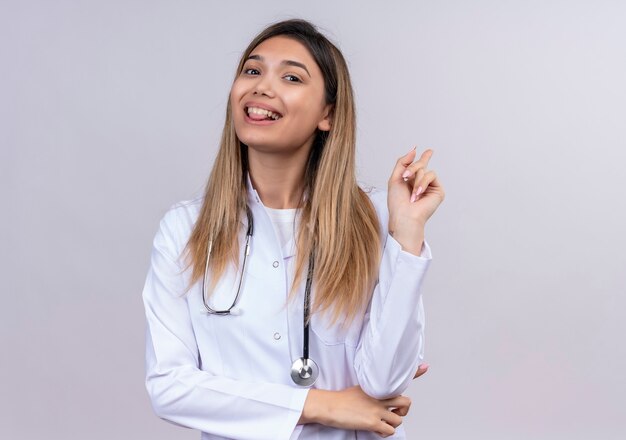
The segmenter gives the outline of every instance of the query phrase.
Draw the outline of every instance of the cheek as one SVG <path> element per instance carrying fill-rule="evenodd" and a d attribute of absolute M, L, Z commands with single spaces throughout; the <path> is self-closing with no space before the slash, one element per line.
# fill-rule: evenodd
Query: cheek
<path fill-rule="evenodd" d="M 245 88 L 243 84 L 238 80 L 237 80 L 232 84 L 229 96 L 230 102 L 233 108 L 237 107 L 241 99 L 245 92 Z"/>
<path fill-rule="evenodd" d="M 313 104 L 317 101 L 311 94 L 300 94 L 294 93 L 292 94 L 283 94 L 282 99 L 288 110 L 290 115 L 297 116 L 300 118 L 309 119 L 313 117 L 316 112 L 317 105 Z"/>
<path fill-rule="evenodd" d="M 232 91 L 229 97 L 230 109 L 230 116 L 233 122 L 236 126 L 240 125 L 240 121 L 244 116 L 244 112 L 241 106 L 241 100 L 240 95 L 236 95 L 236 91 Z"/>
<path fill-rule="evenodd" d="M 297 100 L 292 106 L 288 106 L 291 115 L 297 117 L 298 120 L 309 128 L 313 129 L 322 117 L 323 106 L 317 103 L 316 97 L 308 96 Z"/>
<path fill-rule="evenodd" d="M 237 90 L 234 84 L 231 88 L 230 94 L 229 95 L 229 99 L 231 107 L 231 109 L 235 109 L 237 106 Z"/>

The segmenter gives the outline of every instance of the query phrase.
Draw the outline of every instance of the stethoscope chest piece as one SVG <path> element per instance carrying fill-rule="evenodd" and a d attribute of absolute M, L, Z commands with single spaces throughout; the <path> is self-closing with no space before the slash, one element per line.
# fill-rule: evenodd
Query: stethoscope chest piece
<path fill-rule="evenodd" d="M 309 357 L 309 317 L 311 289 L 313 277 L 314 256 L 312 251 L 309 257 L 309 264 L 304 297 L 303 327 L 304 331 L 303 340 L 303 356 L 294 361 L 291 368 L 291 377 L 295 384 L 302 386 L 308 387 L 313 385 L 319 376 L 319 366 Z M 236 306 L 241 292 L 242 284 L 246 266 L 247 256 L 249 253 L 250 238 L 253 233 L 253 217 L 250 208 L 246 206 L 246 212 L 248 219 L 248 227 L 246 235 L 246 246 L 237 291 L 232 304 L 228 309 L 222 310 L 216 310 L 209 306 L 207 300 L 206 288 L 207 284 L 207 276 L 212 247 L 212 242 L 210 239 L 207 244 L 207 256 L 205 264 L 205 269 L 202 287 L 202 297 L 205 309 L 208 314 L 221 316 L 236 315 L 241 315 L 241 309 Z"/>
<path fill-rule="evenodd" d="M 309 387 L 313 385 L 319 376 L 319 366 L 311 359 L 302 357 L 295 360 L 292 365 L 291 372 L 291 378 L 297 385 Z"/>

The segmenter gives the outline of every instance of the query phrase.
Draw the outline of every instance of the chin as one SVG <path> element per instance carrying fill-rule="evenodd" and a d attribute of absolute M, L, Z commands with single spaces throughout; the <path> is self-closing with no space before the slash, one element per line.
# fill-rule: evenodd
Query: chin
<path fill-rule="evenodd" d="M 239 141 L 247 146 L 251 149 L 263 152 L 277 152 L 286 149 L 287 147 L 276 140 L 274 136 L 268 136 L 260 135 L 257 133 L 250 133 L 245 130 L 236 131 L 237 137 Z"/>
<path fill-rule="evenodd" d="M 277 153 L 285 150 L 285 148 L 270 142 L 265 142 L 258 140 L 252 140 L 248 142 L 241 140 L 242 143 L 252 150 L 265 153 Z"/>

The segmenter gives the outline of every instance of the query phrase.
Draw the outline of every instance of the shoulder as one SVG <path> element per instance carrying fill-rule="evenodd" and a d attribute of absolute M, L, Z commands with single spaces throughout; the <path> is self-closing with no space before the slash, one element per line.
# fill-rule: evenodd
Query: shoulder
<path fill-rule="evenodd" d="M 197 220 L 204 200 L 204 196 L 197 196 L 197 197 L 187 200 L 178 201 L 168 208 L 162 218 L 162 222 L 173 222 L 183 226 L 193 226 Z"/>
<path fill-rule="evenodd" d="M 386 209 L 387 203 L 387 191 L 373 186 L 370 186 L 359 183 L 360 188 L 369 198 L 374 205 L 377 210 L 383 207 Z"/>
<path fill-rule="evenodd" d="M 154 245 L 165 249 L 174 257 L 179 256 L 186 245 L 195 224 L 198 218 L 204 200 L 204 196 L 198 196 L 192 199 L 179 201 L 171 205 L 163 214 L 160 221 L 158 230 L 154 240 Z"/>

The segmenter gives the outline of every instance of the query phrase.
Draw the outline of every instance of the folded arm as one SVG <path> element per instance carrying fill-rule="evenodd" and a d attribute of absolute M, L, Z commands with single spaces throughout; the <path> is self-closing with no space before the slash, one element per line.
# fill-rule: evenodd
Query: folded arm
<path fill-rule="evenodd" d="M 363 326 L 361 338 L 355 357 L 355 370 L 360 385 L 367 394 L 378 399 L 384 399 L 399 395 L 407 389 L 423 359 L 424 347 L 424 327 L 425 321 L 423 303 L 421 293 L 421 286 L 432 257 L 429 245 L 424 241 L 420 257 L 404 251 L 398 242 L 389 235 L 386 241 L 380 267 L 379 276 Z"/>
<path fill-rule="evenodd" d="M 309 390 L 265 382 L 247 382 L 214 375 L 200 369 L 200 362 L 197 345 L 186 299 L 182 294 L 184 287 L 180 266 L 175 257 L 173 237 L 173 212 L 169 211 L 163 219 L 155 237 L 150 266 L 143 291 L 143 297 L 147 322 L 146 353 L 146 385 L 155 413 L 160 417 L 173 423 L 229 438 L 250 439 L 289 439 L 298 422 Z M 201 362 L 211 362 L 209 358 Z"/>

